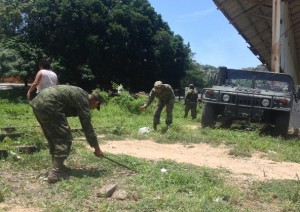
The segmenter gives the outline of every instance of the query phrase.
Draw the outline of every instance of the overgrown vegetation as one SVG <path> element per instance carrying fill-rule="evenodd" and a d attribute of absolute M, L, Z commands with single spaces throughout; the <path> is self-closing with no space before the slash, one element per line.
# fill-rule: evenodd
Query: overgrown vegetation
<path fill-rule="evenodd" d="M 300 211 L 299 186 L 299 181 L 285 180 L 279 180 L 268 182 L 254 182 L 246 187 L 240 187 L 225 180 L 231 173 L 223 169 L 212 169 L 184 164 L 178 164 L 172 161 L 165 160 L 159 161 L 149 161 L 124 155 L 107 155 L 139 171 L 134 173 L 113 164 L 106 160 L 97 159 L 86 147 L 86 143 L 76 140 L 78 136 L 83 136 L 81 132 L 74 132 L 75 140 L 71 155 L 68 159 L 68 164 L 72 169 L 72 176 L 70 180 L 60 182 L 50 186 L 42 178 L 49 168 L 51 162 L 44 136 L 41 131 L 28 103 L 21 98 L 17 104 L 9 99 L 1 99 L 0 117 L 1 121 L 0 127 L 16 126 L 18 132 L 24 133 L 22 137 L 15 139 L 6 138 L 0 142 L 0 149 L 5 149 L 16 152 L 16 147 L 20 145 L 36 145 L 39 149 L 38 153 L 28 154 L 20 154 L 23 160 L 16 160 L 9 155 L 7 161 L 1 160 L 0 164 L 0 203 L 6 204 L 1 208 L 5 211 L 16 206 L 41 208 L 45 211 L 265 211 L 271 208 L 275 211 Z M 162 122 L 159 126 L 158 130 L 143 134 L 138 133 L 139 128 L 152 126 L 152 116 L 153 110 L 150 109 L 142 113 L 137 108 L 146 100 L 146 96 L 142 94 L 131 96 L 126 90 L 116 97 L 102 91 L 106 95 L 107 103 L 98 111 L 92 111 L 92 121 L 97 133 L 104 136 L 100 142 L 104 142 L 112 139 L 151 139 L 161 143 L 179 143 L 190 144 L 203 142 L 216 146 L 223 144 L 231 148 L 231 153 L 237 157 L 248 157 L 256 151 L 264 152 L 271 160 L 282 161 L 300 162 L 298 137 L 285 139 L 259 135 L 259 126 L 249 125 L 245 128 L 233 126 L 231 130 L 225 130 L 218 127 L 211 129 L 207 128 L 203 129 L 199 128 L 201 116 L 201 104 L 198 109 L 198 120 L 183 119 L 183 102 L 176 101 L 174 109 L 174 125 L 169 129 L 165 128 L 163 120 L 165 114 L 162 112 Z M 103 198 L 98 196 L 101 187 L 110 183 L 114 183 L 128 192 L 128 198 L 122 201 Z M 78 118 L 69 118 L 70 128 L 81 128 Z M 165 168 L 167 172 L 160 171 Z"/>
<path fill-rule="evenodd" d="M 192 65 L 192 53 L 189 44 L 185 44 L 182 37 L 173 33 L 167 23 L 163 21 L 161 15 L 157 14 L 154 9 L 147 0 L 133 0 L 129 1 L 109 0 L 95 0 L 81 1 L 65 0 L 61 1 L 45 0 L 24 1 L 20 0 L 0 0 L 0 14 L 2 18 L 0 24 L 0 78 L 4 75 L 20 75 L 26 79 L 34 76 L 38 61 L 43 57 L 48 57 L 52 59 L 53 69 L 57 72 L 60 82 L 79 85 L 87 89 L 100 85 L 107 88 L 111 80 L 120 83 L 134 91 L 141 89 L 148 89 L 152 86 L 152 82 L 158 79 L 171 83 L 174 87 L 179 88 L 180 80 L 184 77 L 186 70 L 195 69 Z"/>

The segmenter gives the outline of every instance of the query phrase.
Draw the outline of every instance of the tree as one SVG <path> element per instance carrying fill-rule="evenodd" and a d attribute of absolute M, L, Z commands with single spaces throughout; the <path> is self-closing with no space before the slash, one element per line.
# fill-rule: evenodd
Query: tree
<path fill-rule="evenodd" d="M 31 50 L 38 49 L 59 63 L 60 71 L 60 82 L 78 85 L 87 88 L 99 85 L 104 88 L 110 86 L 112 81 L 125 86 L 129 90 L 134 91 L 151 88 L 154 81 L 159 79 L 169 83 L 176 87 L 180 85 L 180 80 L 185 74 L 191 63 L 192 54 L 189 45 L 185 45 L 182 38 L 170 31 L 168 24 L 163 21 L 160 15 L 156 13 L 147 0 L 42 0 L 26 1 L 22 0 L 0 0 L 0 17 L 5 16 L 5 20 L 1 23 L 0 40 L 15 37 L 23 44 L 27 45 L 27 50 L 20 54 L 26 62 L 37 57 L 30 54 Z"/>
<path fill-rule="evenodd" d="M 2 77 L 6 77 L 12 75 L 13 75 L 20 70 L 24 61 L 23 60 L 18 54 L 15 50 L 4 48 L 0 43 L 0 76 Z"/>
<path fill-rule="evenodd" d="M 184 78 L 182 78 L 181 82 L 182 86 L 186 87 L 190 84 L 192 84 L 196 87 L 199 88 L 203 88 L 207 86 L 208 84 L 208 80 L 209 74 L 211 70 L 215 70 L 218 69 L 212 66 L 211 65 L 209 69 L 207 69 L 208 67 L 204 65 L 198 64 L 200 63 L 193 62 L 190 68 L 186 72 L 186 74 Z"/>
<path fill-rule="evenodd" d="M 1 76 L 19 76 L 23 79 L 26 86 L 28 82 L 28 77 L 32 75 L 34 71 L 37 67 L 38 59 L 43 56 L 43 50 L 29 43 L 25 38 L 26 31 L 25 30 L 27 22 L 26 21 L 26 17 L 28 13 L 32 7 L 32 1 L 3 0 L 0 0 L 0 15 L 1 19 L 0 24 L 0 35 L 1 69 Z"/>
<path fill-rule="evenodd" d="M 2 75 L 9 76 L 20 76 L 23 80 L 26 87 L 28 84 L 28 80 L 31 76 L 35 75 L 35 73 L 38 69 L 38 63 L 40 59 L 46 56 L 40 48 L 32 46 L 25 42 L 20 39 L 19 36 L 15 36 L 10 39 L 2 39 L 0 44 L 3 54 L 1 61 L 5 64 L 6 63 L 11 65 L 6 66 L 6 68 L 2 69 Z"/>

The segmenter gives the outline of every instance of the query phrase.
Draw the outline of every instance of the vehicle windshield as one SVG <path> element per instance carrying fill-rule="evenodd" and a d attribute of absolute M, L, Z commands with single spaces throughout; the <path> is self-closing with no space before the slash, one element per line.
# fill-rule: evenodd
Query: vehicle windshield
<path fill-rule="evenodd" d="M 227 77 L 225 83 L 226 86 L 236 86 L 257 89 L 261 89 L 274 91 L 281 92 L 290 92 L 292 89 L 292 78 L 288 75 L 274 73 L 264 72 L 240 71 L 242 70 L 228 70 L 227 75 Z"/>

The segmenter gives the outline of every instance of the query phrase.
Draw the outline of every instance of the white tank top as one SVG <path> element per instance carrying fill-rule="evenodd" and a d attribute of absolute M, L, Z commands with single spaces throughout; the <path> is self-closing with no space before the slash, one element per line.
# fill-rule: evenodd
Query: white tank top
<path fill-rule="evenodd" d="M 49 70 L 42 69 L 41 71 L 40 69 L 40 71 L 42 75 L 41 81 L 40 82 L 37 86 L 37 93 L 41 92 L 44 89 L 52 86 L 57 85 L 57 76 L 53 71 Z"/>

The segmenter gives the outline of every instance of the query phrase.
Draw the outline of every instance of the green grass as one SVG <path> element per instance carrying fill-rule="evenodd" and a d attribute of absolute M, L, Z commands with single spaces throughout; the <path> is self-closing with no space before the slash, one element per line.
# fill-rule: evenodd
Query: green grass
<path fill-rule="evenodd" d="M 86 149 L 82 143 L 75 143 L 74 151 L 68 160 L 68 165 L 74 168 L 71 179 L 52 185 L 48 185 L 40 179 L 37 180 L 41 186 L 34 190 L 26 189 L 29 184 L 35 184 L 36 179 L 29 179 L 16 183 L 18 190 L 4 181 L 0 180 L 0 183 L 6 185 L 7 190 L 2 192 L 6 199 L 14 199 L 24 205 L 31 205 L 36 207 L 47 208 L 51 211 L 85 211 L 92 208 L 101 211 L 196 211 L 200 210 L 207 211 L 215 210 L 224 211 L 239 211 L 236 202 L 240 201 L 241 192 L 232 186 L 226 185 L 220 176 L 221 173 L 226 174 L 223 170 L 216 170 L 205 168 L 201 168 L 185 164 L 176 164 L 175 162 L 166 160 L 164 161 L 153 162 L 123 155 L 108 155 L 112 158 L 137 169 L 137 173 L 132 173 L 117 166 L 104 159 L 97 159 Z M 17 179 L 23 172 L 22 178 L 27 178 L 25 173 L 34 173 L 39 170 L 47 169 L 50 162 L 47 150 L 43 150 L 33 155 L 23 155 L 23 160 L 18 162 L 10 160 L 6 165 Z M 127 201 L 112 201 L 97 197 L 100 187 L 110 183 L 116 183 L 118 187 L 127 191 L 128 195 Z M 168 170 L 165 173 L 161 172 L 162 167 Z M 2 167 L 2 171 L 6 167 Z"/>
<path fill-rule="evenodd" d="M 37 145 L 40 151 L 31 155 L 21 154 L 23 160 L 15 161 L 10 156 L 6 162 L 0 160 L 0 202 L 44 209 L 44 211 L 164 211 L 266 211 L 270 209 L 281 211 L 300 211 L 299 181 L 281 180 L 266 182 L 255 182 L 248 185 L 247 189 L 243 189 L 227 181 L 228 171 L 221 169 L 213 169 L 177 163 L 168 160 L 158 161 L 151 161 L 132 157 L 125 155 L 107 155 L 118 161 L 136 169 L 138 173 L 132 173 L 103 159 L 98 159 L 85 147 L 86 143 L 78 141 L 74 142 L 71 154 L 67 161 L 73 169 L 72 179 L 49 185 L 41 178 L 35 178 L 49 169 L 51 161 L 45 139 L 28 103 L 21 98 L 13 99 L 0 99 L 0 127 L 15 126 L 19 132 L 25 133 L 22 137 L 15 139 L 5 138 L 0 144 L 0 148 L 15 151 L 15 147 L 19 145 Z M 157 131 L 152 131 L 145 134 L 139 134 L 138 130 L 142 127 L 152 127 L 153 111 L 154 103 L 144 112 L 139 111 L 138 107 L 146 100 L 143 96 L 137 99 L 122 96 L 109 99 L 107 104 L 102 107 L 100 111 L 92 111 L 92 122 L 97 134 L 105 136 L 102 140 L 121 140 L 129 138 L 138 139 L 151 139 L 159 143 L 181 143 L 186 144 L 207 143 L 214 146 L 225 145 L 230 149 L 229 154 L 239 157 L 248 157 L 256 151 L 263 152 L 271 159 L 275 161 L 281 161 L 300 162 L 300 143 L 297 138 L 286 139 L 260 135 L 257 125 L 249 125 L 246 129 L 236 128 L 229 130 L 218 128 L 200 128 L 202 106 L 199 106 L 197 120 L 183 118 L 184 112 L 183 102 L 176 102 L 173 115 L 174 122 L 171 128 L 167 129 L 164 123 L 165 111 L 163 111 L 160 124 Z M 129 194 L 125 201 L 119 201 L 97 197 L 101 187 L 110 183 L 115 183 Z M 68 119 L 71 128 L 82 128 L 77 117 Z M 74 137 L 83 136 L 82 132 L 74 132 Z M 166 173 L 161 172 L 162 168 L 168 169 Z"/>
<path fill-rule="evenodd" d="M 299 181 L 285 180 L 287 181 L 275 180 L 274 181 L 265 183 L 258 183 L 258 182 L 253 185 L 251 193 L 255 195 L 256 197 L 262 201 L 270 203 L 280 203 L 282 206 L 282 211 L 299 211 L 300 207 L 300 185 Z"/>

